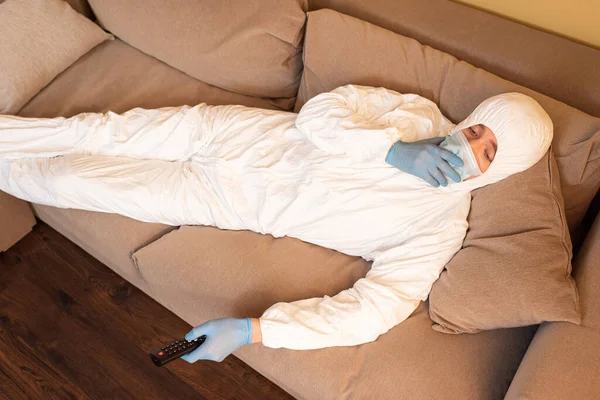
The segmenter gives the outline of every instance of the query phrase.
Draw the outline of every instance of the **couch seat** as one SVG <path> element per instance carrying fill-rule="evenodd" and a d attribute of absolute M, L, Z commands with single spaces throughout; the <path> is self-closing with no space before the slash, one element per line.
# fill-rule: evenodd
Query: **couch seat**
<path fill-rule="evenodd" d="M 234 354 L 298 399 L 502 399 L 535 332 L 536 326 L 488 331 L 475 334 L 451 335 L 433 331 L 426 301 L 405 321 L 371 343 L 358 346 L 303 351 L 267 348 L 259 344 L 244 346 Z M 266 308 L 279 301 L 291 301 L 318 296 L 333 295 L 351 286 L 368 271 L 370 264 L 358 257 L 352 257 L 289 237 L 278 238 L 249 231 L 229 231 L 203 226 L 184 226 L 167 234 L 132 254 L 136 264 L 157 301 L 194 326 L 211 319 L 225 317 L 259 317 Z"/>

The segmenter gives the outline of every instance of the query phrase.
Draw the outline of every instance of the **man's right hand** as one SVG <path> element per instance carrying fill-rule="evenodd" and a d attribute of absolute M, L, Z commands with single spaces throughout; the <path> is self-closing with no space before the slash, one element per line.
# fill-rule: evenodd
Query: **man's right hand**
<path fill-rule="evenodd" d="M 447 186 L 448 183 L 444 173 L 456 182 L 461 182 L 460 176 L 449 163 L 461 168 L 464 164 L 458 156 L 451 152 L 437 146 L 446 138 L 442 137 L 436 137 L 413 142 L 407 142 L 397 141 L 390 149 L 385 160 L 388 164 L 410 174 L 414 175 L 423 179 L 435 187 L 443 186 Z"/>

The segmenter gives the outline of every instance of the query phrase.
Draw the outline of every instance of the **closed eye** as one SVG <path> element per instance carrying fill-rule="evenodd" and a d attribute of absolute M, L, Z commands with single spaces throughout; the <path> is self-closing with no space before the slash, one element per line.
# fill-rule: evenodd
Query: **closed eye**
<path fill-rule="evenodd" d="M 487 159 L 491 162 L 492 162 L 495 157 L 496 152 L 496 148 L 493 143 L 492 145 L 492 149 L 490 149 L 489 146 L 486 146 L 485 155 Z M 493 153 L 492 150 L 493 149 L 494 149 Z M 492 154 L 492 156 L 489 155 Z"/>

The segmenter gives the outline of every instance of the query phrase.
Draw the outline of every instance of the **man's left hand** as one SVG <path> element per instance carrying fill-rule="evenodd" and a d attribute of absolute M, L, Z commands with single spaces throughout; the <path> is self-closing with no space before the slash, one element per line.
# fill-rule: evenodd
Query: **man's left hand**
<path fill-rule="evenodd" d="M 206 339 L 204 343 L 195 350 L 180 357 L 189 363 L 193 363 L 199 360 L 210 360 L 220 362 L 233 352 L 244 345 L 251 343 L 252 337 L 252 324 L 250 318 L 241 319 L 227 318 L 222 318 L 208 321 L 193 328 L 184 338 L 189 341 L 206 334 Z"/>

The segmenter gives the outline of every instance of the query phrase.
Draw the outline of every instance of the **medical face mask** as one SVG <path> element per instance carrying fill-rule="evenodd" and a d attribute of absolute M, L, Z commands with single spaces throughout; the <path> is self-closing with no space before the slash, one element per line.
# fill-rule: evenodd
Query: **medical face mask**
<path fill-rule="evenodd" d="M 467 139 L 461 130 L 460 130 L 455 133 L 446 137 L 444 141 L 438 146 L 452 152 L 462 159 L 464 163 L 463 167 L 458 167 L 452 164 L 451 165 L 461 177 L 462 182 L 469 177 L 481 175 L 482 173 L 477 163 L 475 156 Z M 451 179 L 447 179 L 450 183 Z"/>

